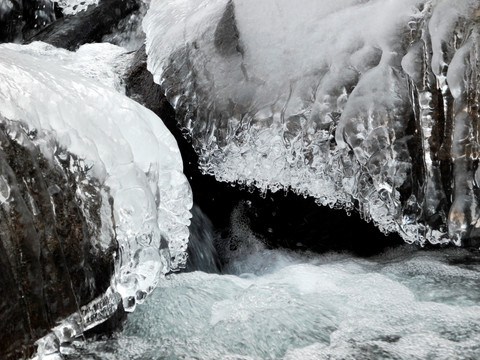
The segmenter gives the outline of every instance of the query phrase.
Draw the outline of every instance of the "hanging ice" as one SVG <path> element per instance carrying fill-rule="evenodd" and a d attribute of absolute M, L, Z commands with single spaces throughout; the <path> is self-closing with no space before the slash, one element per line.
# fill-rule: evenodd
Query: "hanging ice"
<path fill-rule="evenodd" d="M 181 157 L 175 140 L 158 117 L 148 110 L 114 90 L 116 75 L 100 64 L 110 57 L 110 61 L 123 52 L 111 45 L 89 45 L 74 53 L 57 49 L 45 44 L 35 43 L 29 46 L 5 45 L 0 46 L 0 115 L 22 125 L 28 133 L 35 134 L 33 142 L 41 148 L 44 156 L 52 161 L 59 147 L 66 149 L 82 160 L 88 175 L 108 190 L 113 200 L 113 219 L 104 219 L 106 224 L 111 224 L 120 248 L 116 274 L 112 282 L 112 291 L 119 293 L 123 299 L 125 308 L 130 311 L 153 289 L 160 275 L 185 265 L 189 222 L 192 199 L 189 185 L 183 174 Z M 90 78 L 80 75 L 87 74 Z"/>
<path fill-rule="evenodd" d="M 478 129 L 479 70 L 478 41 L 480 8 L 477 0 L 447 2 L 423 0 L 302 0 L 298 1 L 270 0 L 259 2 L 251 0 L 185 0 L 181 1 L 153 1 L 143 24 L 147 37 L 148 67 L 177 110 L 178 121 L 191 137 L 204 171 L 215 175 L 217 179 L 272 190 L 286 188 L 316 198 L 320 204 L 358 210 L 367 221 L 373 220 L 384 232 L 398 231 L 406 241 L 442 243 L 451 241 L 469 243 L 478 236 Z"/>

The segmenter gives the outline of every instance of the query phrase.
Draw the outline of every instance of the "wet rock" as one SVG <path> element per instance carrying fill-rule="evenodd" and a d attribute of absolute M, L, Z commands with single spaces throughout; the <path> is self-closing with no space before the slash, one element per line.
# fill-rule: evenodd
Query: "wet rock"
<path fill-rule="evenodd" d="M 1 118 L 0 123 L 0 286 L 3 294 L 0 300 L 0 323 L 3 329 L 0 333 L 0 357 L 5 359 L 26 358 L 34 353 L 34 341 L 44 335 L 61 319 L 102 294 L 109 286 L 114 264 L 113 260 L 117 245 L 115 238 L 111 237 L 109 243 L 105 243 L 105 237 L 100 241 L 101 220 L 100 212 L 110 208 L 108 191 L 93 179 L 87 177 L 88 169 L 83 168 L 81 161 L 64 149 L 58 148 L 52 159 L 47 159 L 35 144 L 36 132 L 29 133 L 18 123 Z"/>
<path fill-rule="evenodd" d="M 101 41 L 102 37 L 110 32 L 121 20 L 134 11 L 139 9 L 139 3 L 135 0 L 103 0 L 97 5 L 91 5 L 86 10 L 73 15 L 66 16 L 58 20 L 38 33 L 25 39 L 27 43 L 34 41 L 43 41 L 58 47 L 64 48 L 73 51 L 83 44 Z"/>
<path fill-rule="evenodd" d="M 63 16 L 59 8 L 57 3 L 49 0 L 3 0 L 0 6 L 0 42 L 22 42 L 24 38 L 28 38 L 37 33 L 50 24 Z"/>
<path fill-rule="evenodd" d="M 22 37 L 21 32 L 23 25 L 22 21 L 23 11 L 22 1 L 11 0 L 13 1 L 7 0 L 0 5 L 0 42 L 7 42 L 20 41 Z"/>

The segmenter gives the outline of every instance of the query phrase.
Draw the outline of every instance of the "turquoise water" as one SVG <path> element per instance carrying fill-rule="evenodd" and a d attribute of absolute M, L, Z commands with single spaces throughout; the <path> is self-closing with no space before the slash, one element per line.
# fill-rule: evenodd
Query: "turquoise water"
<path fill-rule="evenodd" d="M 199 271 L 168 275 L 142 306 L 130 315 L 123 331 L 111 339 L 76 345 L 84 359 L 476 359 L 480 358 L 480 256 L 462 249 L 447 249 L 432 251 L 421 251 L 404 245 L 374 258 L 364 259 L 345 254 L 332 253 L 323 255 L 277 250 L 258 249 L 232 258 L 226 270 L 229 274 L 211 274 Z"/>

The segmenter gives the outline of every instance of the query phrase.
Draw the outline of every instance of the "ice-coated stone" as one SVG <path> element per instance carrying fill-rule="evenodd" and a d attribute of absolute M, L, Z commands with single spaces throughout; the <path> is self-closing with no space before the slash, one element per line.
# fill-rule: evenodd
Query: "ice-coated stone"
<path fill-rule="evenodd" d="M 103 205 L 97 212 L 98 237 L 84 240 L 92 246 L 102 248 L 113 238 L 118 242 L 114 274 L 109 284 L 110 288 L 99 298 L 81 308 L 77 305 L 74 314 L 53 331 L 60 342 L 78 336 L 80 332 L 103 321 L 116 311 L 119 301 L 123 301 L 124 310 L 131 311 L 151 292 L 162 275 L 185 266 L 192 197 L 189 185 L 182 171 L 182 162 L 176 142 L 158 117 L 150 111 L 118 92 L 117 74 L 106 63 L 114 65 L 124 52 L 111 44 L 87 45 L 74 54 L 39 42 L 28 45 L 5 44 L 0 46 L 0 114 L 23 132 L 10 134 L 18 146 L 34 146 L 48 164 L 55 164 L 61 160 L 73 175 L 77 186 L 87 186 L 90 181 L 106 192 L 101 201 Z M 9 207 L 13 189 L 8 178 L 0 180 L 0 203 Z M 75 195 L 84 208 L 91 208 L 98 198 L 76 191 Z M 40 211 L 35 196 L 25 198 L 29 216 L 35 216 Z M 61 192 L 61 187 L 54 183 L 47 190 L 54 200 Z M 73 157 L 65 157 L 61 150 L 66 148 Z M 95 220 L 86 215 L 86 222 Z M 13 206 L 14 211 L 21 211 L 17 206 Z M 80 175 L 77 168 L 83 171 Z"/>
<path fill-rule="evenodd" d="M 297 249 L 307 249 L 318 252 L 347 250 L 362 256 L 370 256 L 386 248 L 401 242 L 400 237 L 395 233 L 380 237 L 378 230 L 374 225 L 341 210 L 333 210 L 316 204 L 314 198 L 304 198 L 293 193 L 281 191 L 263 194 L 251 188 L 247 191 L 241 186 L 232 186 L 228 183 L 216 181 L 215 177 L 202 174 L 198 166 L 198 156 L 188 140 L 183 135 L 175 119 L 175 112 L 164 96 L 161 86 L 153 82 L 153 76 L 147 69 L 147 59 L 144 47 L 137 51 L 124 77 L 125 91 L 126 95 L 153 111 L 159 116 L 176 139 L 181 152 L 184 166 L 184 173 L 191 185 L 195 204 L 200 208 L 211 221 L 215 230 L 214 243 L 217 248 L 236 248 L 243 237 L 232 236 L 231 229 L 238 219 L 234 214 L 241 208 L 242 218 L 247 219 L 246 226 L 262 237 L 263 241 L 273 247 L 283 247 Z M 192 253 L 192 237 L 198 223 L 205 227 L 200 212 L 193 212 L 189 243 L 189 257 Z M 363 236 L 362 241 L 358 241 L 357 237 L 360 232 Z M 210 237 L 202 230 L 202 237 Z M 223 255 L 218 252 L 221 263 Z M 225 246 L 224 241 L 231 243 Z M 187 269 L 192 267 L 187 263 Z"/>
<path fill-rule="evenodd" d="M 384 232 L 398 232 L 407 242 L 475 244 L 478 238 L 477 138 L 480 60 L 478 56 L 479 4 L 474 0 L 443 2 L 425 0 L 389 1 L 384 0 L 300 1 L 207 0 L 159 1 L 153 0 L 142 25 L 147 35 L 148 67 L 177 111 L 177 120 L 188 135 L 200 157 L 199 164 L 205 173 L 213 174 L 219 180 L 255 186 L 263 190 L 290 189 L 300 194 L 315 197 L 319 204 L 358 210 L 364 219 L 373 222 Z"/>
<path fill-rule="evenodd" d="M 62 13 L 66 15 L 74 15 L 78 13 L 86 10 L 89 6 L 94 5 L 98 5 L 99 1 L 100 0 L 51 0 L 52 2 L 56 2 L 62 10 Z"/>
<path fill-rule="evenodd" d="M 34 341 L 56 325 L 57 321 L 98 297 L 109 287 L 114 271 L 114 257 L 117 246 L 112 220 L 111 198 L 108 189 L 93 178 L 88 177 L 82 161 L 58 145 L 51 161 L 46 160 L 35 141 L 38 133 L 33 132 L 27 133 L 21 123 L 10 121 L 0 116 L 0 266 L 1 270 L 0 287 L 3 293 L 0 302 L 0 321 L 2 328 L 0 335 L 0 357 L 7 359 L 14 358 L 27 358 L 32 355 Z"/>

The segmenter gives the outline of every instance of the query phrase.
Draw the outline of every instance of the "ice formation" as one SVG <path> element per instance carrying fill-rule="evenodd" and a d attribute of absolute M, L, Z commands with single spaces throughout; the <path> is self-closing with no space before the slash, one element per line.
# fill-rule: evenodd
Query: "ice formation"
<path fill-rule="evenodd" d="M 148 67 L 177 110 L 178 121 L 192 139 L 204 172 L 214 174 L 217 179 L 275 191 L 283 188 L 316 198 L 319 204 L 358 210 L 364 219 L 373 222 L 384 232 L 399 232 L 407 242 L 474 244 L 479 235 L 478 178 L 478 105 L 480 93 L 479 28 L 480 7 L 477 0 L 442 1 L 430 0 L 331 0 L 267 0 L 260 2 L 249 0 L 153 0 L 143 23 L 147 38 Z"/>
<path fill-rule="evenodd" d="M 155 286 L 160 276 L 184 266 L 186 259 L 186 249 L 192 197 L 189 185 L 183 174 L 181 157 L 176 142 L 159 118 L 150 111 L 115 90 L 119 86 L 115 72 L 107 69 L 123 52 L 113 45 L 105 44 L 87 45 L 74 54 L 42 43 L 27 45 L 0 45 L 0 114 L 22 126 L 47 159 L 55 162 L 55 155 L 60 147 L 77 156 L 88 175 L 106 189 L 112 198 L 113 219 L 103 219 L 102 223 L 110 224 L 111 229 L 105 229 L 104 235 L 109 236 L 113 231 L 119 246 L 119 254 L 111 287 L 104 298 L 92 305 L 93 312 L 85 315 L 94 317 L 84 325 L 88 328 L 100 320 L 94 318 L 103 318 L 101 312 L 115 307 L 107 301 L 121 299 L 126 310 L 131 311 Z"/>
<path fill-rule="evenodd" d="M 99 0 L 50 0 L 50 1 L 58 3 L 58 4 L 62 10 L 63 14 L 68 15 L 74 15 L 80 12 L 85 10 L 90 6 L 94 5 L 98 5 Z"/>

